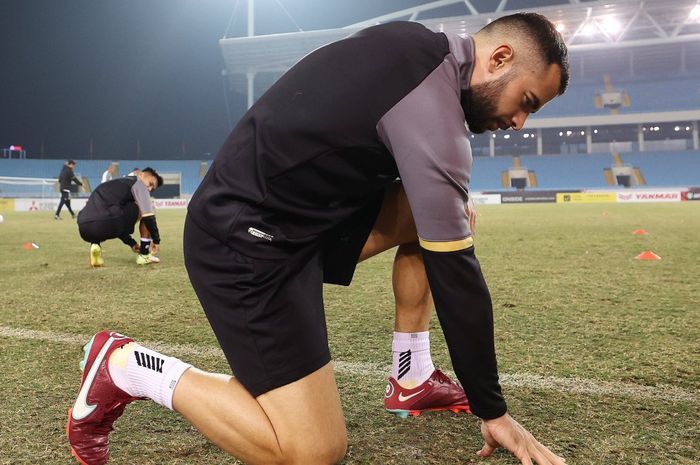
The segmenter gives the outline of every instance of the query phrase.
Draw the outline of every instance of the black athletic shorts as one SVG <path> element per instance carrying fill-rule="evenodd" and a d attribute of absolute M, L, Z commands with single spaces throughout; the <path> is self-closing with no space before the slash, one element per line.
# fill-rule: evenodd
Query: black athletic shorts
<path fill-rule="evenodd" d="M 235 377 L 254 397 L 305 377 L 328 363 L 331 359 L 328 347 L 322 288 L 324 281 L 348 285 L 351 280 L 360 252 L 375 221 L 381 205 L 383 193 L 350 221 L 345 222 L 321 240 L 301 249 L 288 258 L 280 259 L 251 258 L 213 237 L 188 216 L 185 222 L 184 239 L 185 265 L 194 289 Z"/>
<path fill-rule="evenodd" d="M 81 221 L 81 216 L 82 210 L 78 215 L 78 227 L 81 238 L 87 242 L 92 243 L 100 243 L 110 239 L 119 238 L 133 234 L 134 229 L 139 213 L 138 207 L 135 203 L 131 203 L 119 208 L 118 216 L 115 216 L 101 220 L 85 221 Z"/>
<path fill-rule="evenodd" d="M 344 221 L 327 234 L 324 239 L 324 282 L 330 284 L 349 285 L 352 279 L 360 253 L 375 223 L 383 202 L 385 191 L 380 191 L 365 204 L 364 208 Z"/>

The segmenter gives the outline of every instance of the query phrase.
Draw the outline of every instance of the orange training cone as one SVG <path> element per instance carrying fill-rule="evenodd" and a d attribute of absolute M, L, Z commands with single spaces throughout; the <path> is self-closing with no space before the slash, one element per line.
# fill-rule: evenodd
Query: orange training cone
<path fill-rule="evenodd" d="M 634 230 L 633 233 L 635 235 L 646 235 L 649 233 L 646 230 L 642 229 L 636 229 L 638 230 Z"/>
<path fill-rule="evenodd" d="M 635 257 L 635 259 L 642 260 L 661 260 L 661 257 L 651 251 L 645 251 Z"/>

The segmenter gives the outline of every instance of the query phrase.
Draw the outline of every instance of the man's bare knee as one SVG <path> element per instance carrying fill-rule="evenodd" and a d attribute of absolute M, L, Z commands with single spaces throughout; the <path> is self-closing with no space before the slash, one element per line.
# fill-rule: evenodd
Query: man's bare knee
<path fill-rule="evenodd" d="M 344 434 L 332 441 L 326 440 L 317 444 L 312 449 L 302 450 L 294 448 L 290 450 L 269 450 L 263 465 L 335 465 L 341 462 L 347 453 L 347 436 Z"/>
<path fill-rule="evenodd" d="M 342 435 L 344 437 L 340 438 L 333 451 L 333 455 L 329 457 L 333 460 L 329 463 L 335 464 L 340 462 L 346 456 L 348 447 L 347 435 Z"/>
<path fill-rule="evenodd" d="M 310 464 L 327 465 L 335 465 L 341 462 L 347 452 L 347 436 L 343 435 L 331 444 L 328 443 L 320 444 L 314 450 L 308 451 L 299 451 L 291 457 L 287 457 L 280 465 L 306 465 Z"/>

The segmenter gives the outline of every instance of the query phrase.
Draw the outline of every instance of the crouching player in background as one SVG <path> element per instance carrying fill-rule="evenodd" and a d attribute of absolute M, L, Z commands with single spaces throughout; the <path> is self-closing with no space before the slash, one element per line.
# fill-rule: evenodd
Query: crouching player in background
<path fill-rule="evenodd" d="M 135 262 L 141 266 L 161 261 L 155 256 L 159 248 L 160 238 L 155 217 L 155 211 L 149 194 L 163 184 L 163 178 L 152 168 L 146 168 L 136 175 L 116 179 L 100 184 L 91 194 L 84 209 L 78 214 L 78 227 L 82 239 L 90 243 L 90 262 L 93 267 L 102 266 L 104 262 L 100 243 L 109 239 L 119 238 L 135 252 L 139 254 Z M 131 237 L 136 221 L 139 221 L 140 245 Z"/>

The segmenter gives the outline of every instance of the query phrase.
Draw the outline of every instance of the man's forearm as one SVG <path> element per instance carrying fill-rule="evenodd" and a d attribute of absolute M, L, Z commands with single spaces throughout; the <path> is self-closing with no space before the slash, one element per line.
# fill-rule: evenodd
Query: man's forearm
<path fill-rule="evenodd" d="M 423 250 L 424 261 L 437 312 L 447 343 L 455 372 L 465 390 L 474 414 L 485 419 L 500 417 L 507 412 L 507 406 L 503 398 L 499 382 L 494 343 L 492 306 L 489 291 L 472 247 L 467 249 L 453 252 L 436 252 Z"/>
<path fill-rule="evenodd" d="M 131 247 L 133 247 L 138 244 L 137 243 L 130 235 L 128 235 L 120 237 L 120 240 L 125 244 Z"/>

